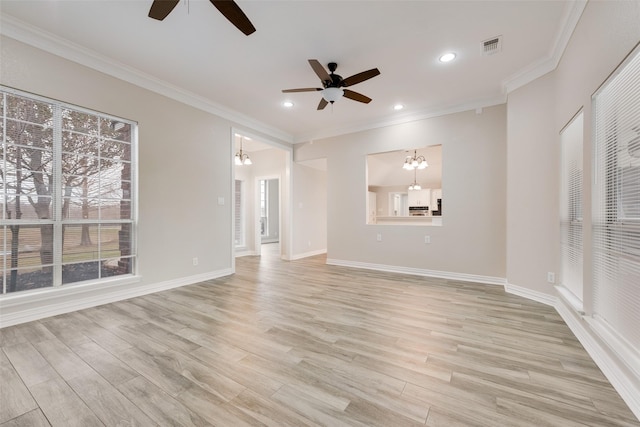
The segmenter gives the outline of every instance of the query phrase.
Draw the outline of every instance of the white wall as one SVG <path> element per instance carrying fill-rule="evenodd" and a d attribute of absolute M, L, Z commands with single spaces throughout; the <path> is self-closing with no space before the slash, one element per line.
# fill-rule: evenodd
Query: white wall
<path fill-rule="evenodd" d="M 293 226 L 292 259 L 296 259 L 311 255 L 325 253 L 327 248 L 327 172 L 296 163 L 293 164 Z"/>
<path fill-rule="evenodd" d="M 559 172 L 560 147 L 555 124 L 554 103 L 555 90 L 554 81 L 551 74 L 547 75 L 511 93 L 508 98 L 507 143 L 507 277 L 509 284 L 552 295 L 554 285 L 547 282 L 547 272 L 559 272 Z"/>
<path fill-rule="evenodd" d="M 478 280 L 500 282 L 506 275 L 505 258 L 506 124 L 506 107 L 502 105 L 484 109 L 481 115 L 471 111 L 434 118 L 295 145 L 295 161 L 327 157 L 328 258 L 331 262 L 376 267 L 391 266 L 396 269 L 421 273 L 441 273 L 461 277 L 468 275 Z M 395 225 L 366 225 L 366 155 L 372 153 L 426 146 L 442 143 L 443 155 L 443 227 Z M 424 235 L 431 236 L 431 244 L 424 244 Z M 375 241 L 378 233 L 382 234 L 382 242 Z"/>

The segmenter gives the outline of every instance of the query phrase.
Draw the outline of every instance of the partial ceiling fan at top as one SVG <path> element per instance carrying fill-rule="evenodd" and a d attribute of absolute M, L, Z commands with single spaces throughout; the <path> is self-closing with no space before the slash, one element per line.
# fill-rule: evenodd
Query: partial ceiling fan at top
<path fill-rule="evenodd" d="M 242 32 L 247 36 L 256 31 L 256 29 L 248 18 L 236 3 L 232 0 L 209 0 L 222 14 L 228 20 Z M 148 15 L 150 17 L 161 21 L 165 19 L 168 15 L 176 6 L 181 0 L 154 0 Z"/>
<path fill-rule="evenodd" d="M 322 88 L 309 88 L 287 89 L 281 91 L 284 93 L 305 92 L 318 91 L 322 92 L 322 98 L 316 110 L 321 110 L 325 108 L 328 103 L 332 104 L 342 96 L 349 99 L 364 103 L 368 103 L 373 99 L 354 91 L 342 88 L 351 86 L 379 75 L 380 71 L 376 68 L 365 71 L 343 79 L 341 76 L 334 73 L 337 68 L 337 63 L 332 62 L 328 64 L 329 74 L 320 63 L 317 59 L 309 59 L 308 62 L 321 81 L 323 86 Z"/>

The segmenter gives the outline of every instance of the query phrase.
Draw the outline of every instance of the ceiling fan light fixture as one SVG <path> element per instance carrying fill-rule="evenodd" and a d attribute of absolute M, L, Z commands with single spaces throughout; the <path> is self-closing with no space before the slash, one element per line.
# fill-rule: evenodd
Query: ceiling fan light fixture
<path fill-rule="evenodd" d="M 282 105 L 286 108 L 292 108 L 294 105 L 295 104 L 291 101 L 284 101 Z"/>
<path fill-rule="evenodd" d="M 404 105 L 402 104 L 397 104 L 393 106 L 393 108 L 395 111 L 399 111 L 403 109 L 404 107 Z"/>
<path fill-rule="evenodd" d="M 333 87 L 329 87 L 327 88 L 326 88 L 321 91 L 322 95 L 323 98 L 327 101 L 331 103 L 333 103 L 342 97 L 344 93 L 344 90 L 340 88 Z"/>

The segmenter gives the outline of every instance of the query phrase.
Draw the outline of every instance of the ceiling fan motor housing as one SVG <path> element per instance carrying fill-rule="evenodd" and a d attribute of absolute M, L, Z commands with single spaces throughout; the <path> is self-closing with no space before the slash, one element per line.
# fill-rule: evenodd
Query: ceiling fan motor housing
<path fill-rule="evenodd" d="M 338 88 L 343 86 L 343 80 L 342 76 L 335 74 L 334 73 L 337 68 L 337 63 L 333 62 L 328 63 L 328 68 L 331 74 L 328 76 L 332 79 L 323 81 L 324 88 L 334 87 Z"/>

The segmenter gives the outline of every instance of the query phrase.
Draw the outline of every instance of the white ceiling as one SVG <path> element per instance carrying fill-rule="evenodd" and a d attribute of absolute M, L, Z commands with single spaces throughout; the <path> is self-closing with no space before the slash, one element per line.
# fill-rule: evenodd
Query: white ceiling
<path fill-rule="evenodd" d="M 183 0 L 163 22 L 147 17 L 152 0 L 18 0 L 1 0 L 0 4 L 1 22 L 0 31 L 4 34 L 231 119 L 251 129 L 292 142 L 297 142 L 457 111 L 498 104 L 505 101 L 507 92 L 555 68 L 586 1 L 398 1 L 310 1 L 236 0 L 258 31 L 247 37 L 229 23 L 207 0 Z M 318 92 L 282 94 L 281 89 L 320 86 L 320 81 L 308 64 L 308 59 L 338 63 L 337 73 L 345 77 L 376 67 L 382 75 L 349 88 L 374 99 L 369 105 L 343 98 L 321 111 L 315 111 L 321 96 Z M 495 36 L 503 36 L 502 52 L 483 57 L 481 43 Z M 452 63 L 442 64 L 437 59 L 445 51 L 454 51 L 458 56 Z M 282 102 L 287 99 L 296 103 L 292 109 L 282 108 Z M 405 104 L 405 110 L 396 113 L 392 108 L 395 103 Z"/>

